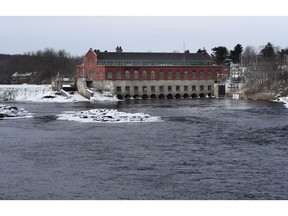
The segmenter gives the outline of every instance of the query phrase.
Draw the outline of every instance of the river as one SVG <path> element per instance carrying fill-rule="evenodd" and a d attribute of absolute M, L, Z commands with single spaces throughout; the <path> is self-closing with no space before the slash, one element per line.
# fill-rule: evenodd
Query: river
<path fill-rule="evenodd" d="M 169 200 L 271 200 L 288 199 L 288 110 L 281 103 L 225 99 L 185 99 L 181 100 L 134 100 L 118 102 L 100 103 L 81 102 L 71 103 L 0 102 L 22 108 L 35 114 L 33 118 L 0 121 L 0 199 L 11 200 L 117 200 Z M 142 112 L 154 116 L 160 116 L 162 121 L 143 123 L 84 123 L 71 121 L 57 120 L 57 115 L 65 111 L 89 110 L 97 108 L 109 108 L 131 113 Z"/>

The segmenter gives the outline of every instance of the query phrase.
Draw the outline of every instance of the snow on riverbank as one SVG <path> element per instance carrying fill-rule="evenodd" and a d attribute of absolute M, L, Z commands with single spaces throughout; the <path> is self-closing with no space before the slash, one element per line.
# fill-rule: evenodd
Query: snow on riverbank
<path fill-rule="evenodd" d="M 288 97 L 280 97 L 275 100 L 273 101 L 277 102 L 281 102 L 285 104 L 284 105 L 287 109 L 288 107 Z"/>
<path fill-rule="evenodd" d="M 17 107 L 12 106 L 2 105 L 0 103 L 0 119 L 12 119 L 25 118 L 29 118 L 33 117 L 33 115 L 27 111 L 22 108 L 19 111 Z"/>
<path fill-rule="evenodd" d="M 116 95 L 114 95 L 110 92 L 105 91 L 101 92 L 93 91 L 93 97 L 90 98 L 90 101 L 94 102 L 105 101 L 110 101 L 112 102 L 119 101 L 119 100 Z"/>
<path fill-rule="evenodd" d="M 66 120 L 83 122 L 87 123 L 91 122 L 112 123 L 117 123 L 138 122 L 158 122 L 160 121 L 160 117 L 154 117 L 147 114 L 141 113 L 130 113 L 120 112 L 116 110 L 110 109 L 91 109 L 93 110 L 72 112 L 67 111 L 62 114 L 58 115 L 58 120 Z"/>
<path fill-rule="evenodd" d="M 52 90 L 51 85 L 0 85 L 0 100 L 10 100 L 21 101 L 42 102 L 70 102 L 85 101 L 89 101 L 89 100 L 80 95 L 76 92 L 69 97 L 70 98 L 60 95 L 56 94 L 56 92 Z"/>

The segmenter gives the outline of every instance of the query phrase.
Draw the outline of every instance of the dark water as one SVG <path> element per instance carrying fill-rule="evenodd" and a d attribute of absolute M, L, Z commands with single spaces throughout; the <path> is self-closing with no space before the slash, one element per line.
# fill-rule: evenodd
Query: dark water
<path fill-rule="evenodd" d="M 220 200 L 233 199 L 288 199 L 288 109 L 280 103 L 223 99 L 193 99 L 189 100 L 144 100 L 102 104 L 76 103 L 72 104 L 22 103 L 9 103 L 34 113 L 36 117 L 28 119 L 0 121 L 0 199 L 67 199 L 71 200 L 78 199 L 182 199 Z M 97 124 L 55 120 L 62 111 L 83 110 L 102 107 L 111 108 L 126 112 L 142 112 L 155 116 L 161 116 L 164 122 L 150 123 Z"/>

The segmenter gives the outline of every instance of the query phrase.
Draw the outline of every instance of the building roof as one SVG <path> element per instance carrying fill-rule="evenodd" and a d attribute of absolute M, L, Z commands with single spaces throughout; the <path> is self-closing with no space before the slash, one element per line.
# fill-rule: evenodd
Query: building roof
<path fill-rule="evenodd" d="M 205 53 L 201 54 L 195 53 L 167 53 L 139 52 L 97 52 L 97 56 L 98 60 L 106 60 L 119 61 L 123 60 L 140 61 L 192 61 L 198 61 L 196 62 L 203 61 L 212 61 L 212 60 L 209 54 Z"/>

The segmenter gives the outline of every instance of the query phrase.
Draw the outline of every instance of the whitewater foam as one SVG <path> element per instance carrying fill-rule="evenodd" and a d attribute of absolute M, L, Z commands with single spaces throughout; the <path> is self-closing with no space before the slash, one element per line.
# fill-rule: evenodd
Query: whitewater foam
<path fill-rule="evenodd" d="M 97 101 L 111 101 L 111 102 L 115 101 L 119 101 L 119 99 L 115 96 L 117 95 L 114 95 L 109 92 L 95 92 L 94 90 L 93 95 L 94 96 L 90 98 L 90 101 L 94 102 Z"/>

